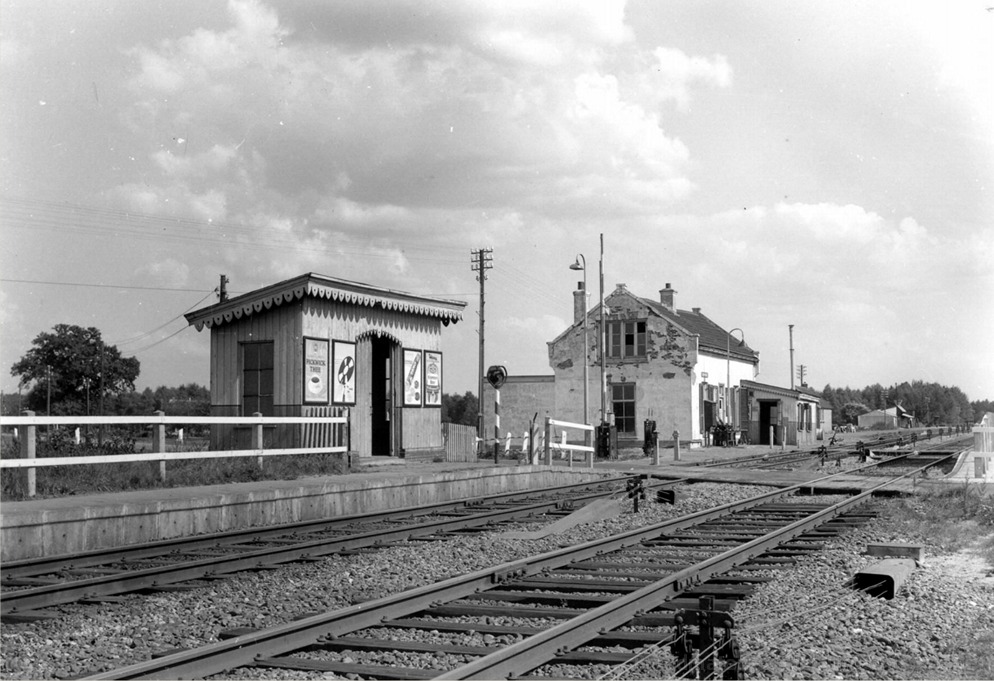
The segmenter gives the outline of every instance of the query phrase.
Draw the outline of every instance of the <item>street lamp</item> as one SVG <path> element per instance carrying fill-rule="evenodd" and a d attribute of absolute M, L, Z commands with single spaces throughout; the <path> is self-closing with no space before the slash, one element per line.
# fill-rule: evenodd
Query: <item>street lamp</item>
<path fill-rule="evenodd" d="M 575 262 L 568 267 L 575 271 L 583 271 L 583 384 L 583 422 L 585 425 L 589 423 L 588 416 L 589 412 L 588 405 L 588 387 L 589 383 L 588 374 L 588 367 L 589 363 L 588 359 L 587 312 L 587 273 L 585 263 L 585 257 L 581 254 L 577 254 Z"/>
<path fill-rule="evenodd" d="M 726 337 L 726 389 L 728 393 L 726 397 L 726 419 L 730 425 L 734 425 L 730 405 L 732 392 L 731 388 L 730 371 L 730 342 L 733 332 L 737 331 L 740 332 L 742 338 L 737 347 L 745 347 L 744 331 L 737 327 L 729 331 Z"/>
<path fill-rule="evenodd" d="M 599 288 L 600 297 L 599 334 L 600 366 L 601 420 L 601 426 L 607 425 L 606 384 L 606 365 L 605 363 L 606 351 L 605 318 L 604 283 L 604 239 L 603 232 L 600 236 Z"/>

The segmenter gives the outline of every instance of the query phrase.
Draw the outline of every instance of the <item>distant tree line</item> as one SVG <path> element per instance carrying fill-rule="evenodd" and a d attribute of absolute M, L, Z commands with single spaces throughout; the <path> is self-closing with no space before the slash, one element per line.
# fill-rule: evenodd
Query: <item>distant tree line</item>
<path fill-rule="evenodd" d="M 971 403 L 965 394 L 958 388 L 920 381 L 911 381 L 885 387 L 878 383 L 860 389 L 838 388 L 826 385 L 820 396 L 831 405 L 833 412 L 833 425 L 856 424 L 860 415 L 879 409 L 888 409 L 898 405 L 915 416 L 916 422 L 922 425 L 955 425 L 976 423 L 987 411 L 994 411 L 994 401 L 976 401 Z"/>

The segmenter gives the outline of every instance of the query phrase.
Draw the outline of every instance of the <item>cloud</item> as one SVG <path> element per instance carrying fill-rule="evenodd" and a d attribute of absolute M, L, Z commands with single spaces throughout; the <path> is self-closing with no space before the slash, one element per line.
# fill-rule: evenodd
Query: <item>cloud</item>
<path fill-rule="evenodd" d="M 690 89 L 693 84 L 700 83 L 717 87 L 729 87 L 732 81 L 732 69 L 724 55 L 714 55 L 712 59 L 696 56 L 690 56 L 678 49 L 669 47 L 657 47 L 653 52 L 656 74 L 653 81 L 660 99 L 673 99 L 681 109 L 686 110 L 690 101 Z"/>
<path fill-rule="evenodd" d="M 457 208 L 471 195 L 482 206 L 499 209 L 513 195 L 517 207 L 546 215 L 559 210 L 616 213 L 657 211 L 692 194 L 695 184 L 685 175 L 690 153 L 684 143 L 665 133 L 653 103 L 660 99 L 640 73 L 647 60 L 665 58 L 665 78 L 674 95 L 685 99 L 696 84 L 727 84 L 730 71 L 722 58 L 698 59 L 670 49 L 653 55 L 638 50 L 624 21 L 623 2 L 568 8 L 549 2 L 516 9 L 499 3 L 475 3 L 470 6 L 377 4 L 323 8 L 292 7 L 275 9 L 258 2 L 232 0 L 229 4 L 230 26 L 221 30 L 199 29 L 182 38 L 134 48 L 140 68 L 129 82 L 139 98 L 128 115 L 134 128 L 152 129 L 171 140 L 186 139 L 184 151 L 166 145 L 148 151 L 159 176 L 145 180 L 150 192 L 197 199 L 203 212 L 207 185 L 221 194 L 212 204 L 225 206 L 230 215 L 269 211 L 274 203 L 298 203 L 297 213 L 320 194 L 330 198 L 325 204 L 362 207 L 355 228 L 365 228 L 371 216 L 438 208 Z M 332 22 L 356 26 L 406 9 L 414 15 L 406 29 L 396 27 L 396 43 L 377 40 L 346 42 Z M 327 205 L 316 216 L 327 216 Z"/>
<path fill-rule="evenodd" d="M 146 263 L 136 270 L 149 285 L 178 288 L 188 286 L 190 270 L 188 264 L 172 258 L 167 258 L 160 261 Z"/>

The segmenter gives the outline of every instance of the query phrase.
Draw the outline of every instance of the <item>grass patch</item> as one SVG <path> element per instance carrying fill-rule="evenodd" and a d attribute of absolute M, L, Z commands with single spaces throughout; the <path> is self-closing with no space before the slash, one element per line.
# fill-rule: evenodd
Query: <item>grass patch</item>
<path fill-rule="evenodd" d="M 889 511 L 882 520 L 888 529 L 903 540 L 927 545 L 936 553 L 953 554 L 968 548 L 985 559 L 988 565 L 994 567 L 994 494 L 985 491 L 983 485 L 964 485 L 899 499 L 888 505 Z M 964 641 L 955 653 L 955 664 L 951 666 L 948 676 L 931 678 L 968 679 L 994 679 L 994 632 L 978 631 L 976 636 Z M 914 674 L 911 678 L 926 678 Z"/>
<path fill-rule="evenodd" d="M 265 457 L 261 468 L 256 457 L 241 457 L 166 461 L 166 480 L 161 480 L 159 461 L 88 464 L 36 468 L 36 498 L 42 498 L 192 486 L 199 486 L 268 480 L 292 480 L 309 476 L 348 473 L 347 455 L 339 453 L 313 454 Z M 37 445 L 36 458 L 70 456 L 84 458 L 89 456 L 137 453 L 146 449 L 140 441 L 123 432 L 108 434 L 101 447 L 92 442 L 77 444 L 67 436 L 55 436 Z M 7 502 L 29 499 L 27 492 L 27 472 L 23 469 L 1 469 L 0 474 L 0 501 Z M 193 439 L 182 444 L 170 443 L 169 451 L 203 451 L 207 449 L 206 441 Z M 20 450 L 12 442 L 4 442 L 2 453 L 4 459 L 21 458 Z"/>

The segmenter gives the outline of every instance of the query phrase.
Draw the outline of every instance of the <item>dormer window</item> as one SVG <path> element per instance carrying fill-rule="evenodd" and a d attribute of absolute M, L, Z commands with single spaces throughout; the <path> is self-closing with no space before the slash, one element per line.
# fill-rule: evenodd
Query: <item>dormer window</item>
<path fill-rule="evenodd" d="M 609 321 L 606 328 L 607 340 L 607 356 L 615 359 L 644 358 L 646 354 L 646 321 Z"/>

